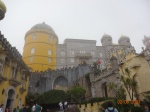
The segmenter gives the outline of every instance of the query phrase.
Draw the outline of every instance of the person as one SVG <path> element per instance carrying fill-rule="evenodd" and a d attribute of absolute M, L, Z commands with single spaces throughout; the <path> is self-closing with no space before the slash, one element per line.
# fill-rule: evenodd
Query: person
<path fill-rule="evenodd" d="M 11 110 L 9 106 L 6 108 L 6 112 L 11 112 Z"/>
<path fill-rule="evenodd" d="M 86 112 L 86 109 L 84 108 L 83 112 Z"/>
<path fill-rule="evenodd" d="M 146 104 L 144 107 L 145 111 L 143 112 L 150 112 L 148 106 Z"/>
<path fill-rule="evenodd" d="M 60 108 L 60 111 L 63 111 L 63 107 L 62 100 L 59 104 Z"/>
<path fill-rule="evenodd" d="M 64 107 L 66 110 L 68 102 L 66 100 L 64 103 Z"/>
<path fill-rule="evenodd" d="M 15 112 L 19 112 L 19 107 L 18 105 Z"/>
<path fill-rule="evenodd" d="M 64 110 L 64 112 L 80 112 L 79 108 L 75 105 L 73 105 Z"/>
<path fill-rule="evenodd" d="M 0 112 L 3 112 L 3 104 L 1 104 L 0 107 Z"/>
<path fill-rule="evenodd" d="M 35 110 L 35 112 L 41 112 L 42 111 L 42 107 L 36 103 Z"/>
<path fill-rule="evenodd" d="M 26 105 L 22 105 L 22 112 L 27 112 L 27 110 L 25 106 Z"/>
<path fill-rule="evenodd" d="M 113 107 L 113 103 L 110 101 L 108 103 L 108 108 L 104 111 L 107 112 L 118 112 L 118 110 L 117 109 Z"/>
<path fill-rule="evenodd" d="M 31 112 L 35 112 L 35 104 L 36 106 L 35 102 L 32 107 Z"/>

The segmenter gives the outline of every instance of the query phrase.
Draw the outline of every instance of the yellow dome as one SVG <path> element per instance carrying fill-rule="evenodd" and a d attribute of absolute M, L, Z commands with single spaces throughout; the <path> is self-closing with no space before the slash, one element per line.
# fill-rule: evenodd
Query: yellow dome
<path fill-rule="evenodd" d="M 5 16 L 6 11 L 6 7 L 4 3 L 0 0 L 0 20 L 2 20 Z"/>
<path fill-rule="evenodd" d="M 0 0 L 0 8 L 5 14 L 6 12 L 6 7 L 4 3 Z"/>

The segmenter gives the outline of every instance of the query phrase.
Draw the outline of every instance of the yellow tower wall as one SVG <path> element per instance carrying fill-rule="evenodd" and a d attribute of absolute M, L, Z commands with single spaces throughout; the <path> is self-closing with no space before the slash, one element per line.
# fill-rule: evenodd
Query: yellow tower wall
<path fill-rule="evenodd" d="M 56 69 L 56 49 L 57 39 L 52 37 L 54 36 L 44 32 L 35 32 L 37 33 L 32 33 L 26 36 L 25 38 L 25 42 L 23 55 L 23 59 L 24 61 L 27 65 L 27 66 L 31 67 L 33 71 L 44 71 L 48 69 Z M 35 51 L 32 55 L 31 53 L 31 49 L 34 48 L 35 50 Z M 48 50 L 51 50 L 51 55 L 48 54 Z M 30 58 L 32 57 L 33 58 L 32 62 L 30 62 Z M 51 62 L 48 62 L 49 57 L 51 60 Z M 33 36 L 36 35 L 35 39 L 33 39 Z"/>

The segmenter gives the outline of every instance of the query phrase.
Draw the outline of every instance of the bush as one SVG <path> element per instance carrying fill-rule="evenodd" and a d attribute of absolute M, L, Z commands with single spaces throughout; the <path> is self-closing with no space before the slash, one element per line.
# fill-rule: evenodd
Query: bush
<path fill-rule="evenodd" d="M 40 104 L 50 104 L 59 103 L 61 101 L 65 101 L 67 98 L 67 96 L 65 92 L 61 90 L 51 90 L 49 91 L 48 91 L 39 96 L 37 100 Z"/>

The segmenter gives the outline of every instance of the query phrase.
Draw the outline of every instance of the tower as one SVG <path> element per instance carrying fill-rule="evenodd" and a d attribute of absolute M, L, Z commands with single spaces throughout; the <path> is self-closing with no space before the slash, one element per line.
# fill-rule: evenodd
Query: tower
<path fill-rule="evenodd" d="M 103 47 L 104 46 L 112 45 L 112 37 L 110 35 L 106 34 L 105 33 L 102 37 L 101 42 Z"/>
<path fill-rule="evenodd" d="M 33 71 L 43 71 L 49 69 L 56 69 L 56 46 L 58 43 L 58 38 L 53 29 L 48 25 L 43 22 L 44 23 L 37 24 L 34 26 L 26 33 L 25 38 L 25 42 L 23 54 L 23 59 L 25 63 L 26 63 L 28 67 L 32 68 Z"/>
<path fill-rule="evenodd" d="M 126 36 L 123 36 L 123 35 L 119 38 L 118 42 L 120 46 L 121 45 L 130 46 L 131 45 L 130 40 L 130 38 Z"/>

